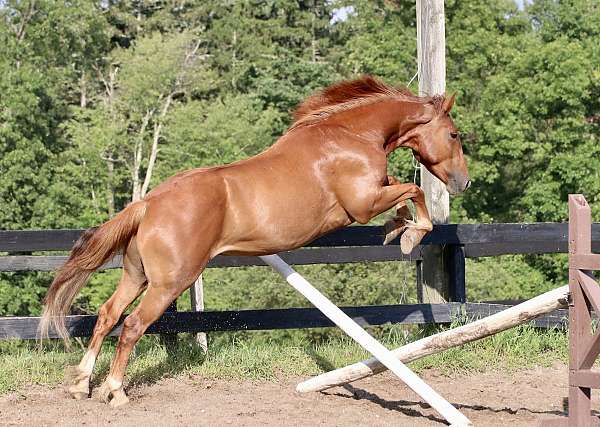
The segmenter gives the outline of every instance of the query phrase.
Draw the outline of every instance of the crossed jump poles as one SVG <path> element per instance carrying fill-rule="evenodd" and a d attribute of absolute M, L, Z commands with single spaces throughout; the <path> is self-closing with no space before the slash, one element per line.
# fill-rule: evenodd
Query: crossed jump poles
<path fill-rule="evenodd" d="M 262 260 L 278 272 L 283 278 L 348 335 L 375 357 L 317 376 L 301 383 L 296 387 L 299 392 L 318 391 L 367 377 L 389 369 L 453 426 L 471 426 L 471 421 L 409 369 L 404 363 L 488 336 L 527 322 L 569 304 L 569 334 L 570 350 L 569 373 L 569 419 L 542 420 L 543 427 L 566 426 L 591 426 L 594 420 L 591 416 L 591 388 L 600 388 L 600 373 L 590 370 L 600 352 L 600 328 L 593 334 L 591 309 L 600 314 L 600 289 L 590 271 L 600 269 L 600 254 L 591 253 L 591 215 L 589 206 L 582 195 L 569 195 L 569 284 L 545 293 L 523 303 L 488 317 L 411 343 L 392 351 L 388 350 L 295 271 L 277 255 L 261 256 Z"/>
<path fill-rule="evenodd" d="M 322 294 L 298 273 L 294 270 L 277 255 L 260 256 L 263 261 L 272 267 L 293 287 L 302 294 L 314 305 L 347 334 L 380 361 L 383 365 L 389 369 L 443 416 L 452 426 L 467 426 L 472 425 L 468 419 L 398 359 L 385 347 L 369 334 L 365 330 Z"/>

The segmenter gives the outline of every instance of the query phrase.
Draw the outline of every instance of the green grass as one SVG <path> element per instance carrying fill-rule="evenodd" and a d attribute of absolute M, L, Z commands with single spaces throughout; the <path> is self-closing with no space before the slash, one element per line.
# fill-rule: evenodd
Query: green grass
<path fill-rule="evenodd" d="M 310 376 L 367 358 L 368 354 L 348 338 L 336 333 L 316 343 L 305 337 L 294 337 L 282 340 L 271 340 L 268 333 L 243 334 L 222 333 L 209 335 L 209 351 L 206 356 L 189 335 L 180 334 L 177 347 L 168 351 L 158 338 L 153 336 L 144 337 L 134 351 L 128 371 L 129 384 L 153 383 L 165 377 L 173 377 L 184 374 L 201 376 L 210 379 L 223 379 L 276 380 L 293 376 Z M 495 370 L 517 370 L 567 361 L 567 335 L 561 331 L 541 331 L 528 326 L 522 326 L 479 341 L 413 362 L 410 366 L 418 372 L 430 368 L 434 368 L 447 375 Z M 58 342 L 47 344 L 40 352 L 34 344 L 15 341 L 0 343 L 0 394 L 18 390 L 28 384 L 40 384 L 54 386 L 62 382 L 64 366 L 77 363 L 83 354 L 83 348 L 66 353 Z M 376 329 L 372 331 L 388 348 L 394 348 L 419 337 L 425 331 L 414 328 L 395 326 Z M 114 350 L 114 339 L 104 346 L 95 371 L 94 384 L 98 383 L 107 373 Z"/>

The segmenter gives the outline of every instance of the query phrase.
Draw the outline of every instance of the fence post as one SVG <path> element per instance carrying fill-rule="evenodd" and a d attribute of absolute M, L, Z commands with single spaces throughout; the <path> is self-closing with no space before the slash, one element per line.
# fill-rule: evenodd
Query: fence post
<path fill-rule="evenodd" d="M 203 280 L 203 276 L 201 274 L 194 283 L 190 289 L 190 293 L 191 305 L 192 310 L 196 312 L 203 312 L 204 310 Z M 196 341 L 200 346 L 206 353 L 208 349 L 207 340 L 207 334 L 204 332 L 198 332 L 196 335 Z"/>
<path fill-rule="evenodd" d="M 569 344 L 570 348 L 569 367 L 569 396 L 568 400 L 569 414 L 569 425 L 585 427 L 591 425 L 591 388 L 574 385 L 571 380 L 574 374 L 580 371 L 582 358 L 586 342 L 590 334 L 591 317 L 585 295 L 579 284 L 578 277 L 579 270 L 569 262 L 569 283 L 571 295 L 571 300 L 569 306 Z M 586 254 L 591 252 L 591 214 L 589 206 L 581 195 L 569 195 L 569 259 L 578 254 Z"/>
<path fill-rule="evenodd" d="M 417 20 L 417 40 L 419 95 L 424 96 L 440 95 L 445 93 L 445 29 L 444 0 L 417 0 L 416 6 Z M 417 268 L 423 269 L 419 274 L 421 280 L 417 284 L 418 288 L 417 293 L 421 297 L 420 302 L 441 303 L 449 301 L 449 279 L 443 255 L 443 247 L 435 245 L 426 245 L 422 252 L 422 262 L 418 263 Z M 447 223 L 449 219 L 449 196 L 444 184 L 423 167 L 421 167 L 420 184 L 425 194 L 426 204 L 433 223 L 438 224 Z"/>
<path fill-rule="evenodd" d="M 568 419 L 542 420 L 539 424 L 545 427 L 589 427 L 597 424 L 597 418 L 591 414 L 591 389 L 600 389 L 600 373 L 591 369 L 600 353 L 600 329 L 592 327 L 592 309 L 598 315 L 600 311 L 600 288 L 590 270 L 600 270 L 600 254 L 591 253 L 591 210 L 582 194 L 570 194 L 568 198 L 569 208 L 568 242 L 569 256 L 569 289 L 570 293 L 569 308 L 569 378 Z"/>
<path fill-rule="evenodd" d="M 445 247 L 445 252 L 444 256 L 447 262 L 446 267 L 449 273 L 449 296 L 451 301 L 455 302 L 466 303 L 465 253 L 464 247 L 460 245 L 450 245 Z"/>
<path fill-rule="evenodd" d="M 172 333 L 166 333 L 160 335 L 160 339 L 162 343 L 168 351 L 172 350 L 177 344 L 177 331 Z M 177 313 L 177 299 L 171 303 L 171 304 L 165 311 L 165 313 Z"/>

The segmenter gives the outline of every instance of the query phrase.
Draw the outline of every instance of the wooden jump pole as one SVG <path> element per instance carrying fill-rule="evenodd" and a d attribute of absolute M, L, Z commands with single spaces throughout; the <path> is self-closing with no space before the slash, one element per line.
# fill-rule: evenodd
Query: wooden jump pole
<path fill-rule="evenodd" d="M 527 322 L 556 309 L 566 307 L 569 291 L 569 286 L 565 285 L 498 313 L 457 328 L 445 331 L 416 341 L 396 349 L 391 352 L 395 357 L 405 363 L 489 336 Z M 377 374 L 386 370 L 386 367 L 375 358 L 371 358 L 345 367 L 322 374 L 298 384 L 296 391 L 303 392 L 320 391 L 354 381 Z"/>
<path fill-rule="evenodd" d="M 385 366 L 393 372 L 416 393 L 443 416 L 453 426 L 468 426 L 472 423 L 460 412 L 394 356 L 394 355 L 315 288 L 310 283 L 294 270 L 277 255 L 260 256 L 263 261 L 274 269 L 293 287 L 303 295 L 316 307 L 347 334 L 379 360 Z"/>

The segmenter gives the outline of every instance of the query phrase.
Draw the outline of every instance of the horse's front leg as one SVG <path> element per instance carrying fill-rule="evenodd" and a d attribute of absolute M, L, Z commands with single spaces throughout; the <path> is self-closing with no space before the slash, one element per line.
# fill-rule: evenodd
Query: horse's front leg
<path fill-rule="evenodd" d="M 401 234 L 401 249 L 404 254 L 409 254 L 420 243 L 422 239 L 428 232 L 432 230 L 432 223 L 426 207 L 424 194 L 421 188 L 413 183 L 401 183 L 394 177 L 388 175 L 388 185 L 382 187 L 374 208 L 377 214 L 385 211 L 395 206 L 397 209 L 395 217 L 385 223 L 384 229 L 386 234 L 384 244 L 387 244 L 397 237 Z M 412 221 L 412 215 L 405 203 L 409 198 L 413 202 L 416 212 L 416 221 Z"/>

